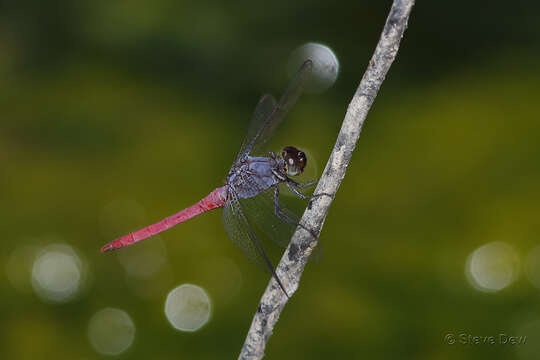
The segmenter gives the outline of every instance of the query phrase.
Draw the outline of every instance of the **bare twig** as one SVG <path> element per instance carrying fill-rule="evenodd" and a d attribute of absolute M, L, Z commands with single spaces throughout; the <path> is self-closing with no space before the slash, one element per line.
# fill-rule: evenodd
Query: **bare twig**
<path fill-rule="evenodd" d="M 310 203 L 301 220 L 302 224 L 319 234 L 322 227 L 330 205 L 344 176 L 353 151 L 360 135 L 361 129 L 370 108 L 387 73 L 396 55 L 415 0 L 394 0 L 381 36 L 367 69 L 349 106 L 335 145 L 314 194 L 329 194 L 316 197 Z M 238 359 L 261 359 L 264 354 L 265 345 L 269 338 L 282 310 L 288 299 L 272 277 L 261 299 L 241 352 Z M 277 274 L 284 284 L 290 296 L 297 290 L 306 262 L 317 242 L 310 233 L 298 227 L 276 270 Z"/>

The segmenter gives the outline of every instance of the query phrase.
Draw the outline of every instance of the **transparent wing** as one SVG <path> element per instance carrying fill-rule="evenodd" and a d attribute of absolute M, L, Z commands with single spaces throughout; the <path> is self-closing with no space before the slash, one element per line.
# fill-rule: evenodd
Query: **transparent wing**
<path fill-rule="evenodd" d="M 283 120 L 287 113 L 296 102 L 303 90 L 304 85 L 310 74 L 313 66 L 311 60 L 306 60 L 297 72 L 277 105 L 274 103 L 270 112 L 268 110 L 272 102 L 273 98 L 268 95 L 263 96 L 256 108 L 250 124 L 248 128 L 248 132 L 244 140 L 244 144 L 240 153 L 237 159 L 246 154 L 257 155 L 267 155 L 263 151 L 264 146 L 282 120 Z"/>
<path fill-rule="evenodd" d="M 276 273 L 274 267 L 265 252 L 254 230 L 250 225 L 247 218 L 243 212 L 240 204 L 236 198 L 228 201 L 224 209 L 223 216 L 223 222 L 227 233 L 232 240 L 244 253 L 248 259 L 260 267 L 266 272 L 272 275 L 284 293 L 288 296 L 285 288 Z"/>
<path fill-rule="evenodd" d="M 270 117 L 273 112 L 276 105 L 276 102 L 273 96 L 269 94 L 264 94 L 260 99 L 254 111 L 245 137 L 244 138 L 242 145 L 236 159 L 235 163 L 243 156 L 247 154 L 247 146 L 253 138 L 254 138 L 266 119 Z"/>
<path fill-rule="evenodd" d="M 266 237 L 282 247 L 287 246 L 296 227 L 294 224 L 282 220 L 275 215 L 274 206 L 274 189 L 272 188 L 260 193 L 256 197 L 245 199 L 239 199 L 250 221 L 256 229 L 261 231 Z M 297 214 L 285 207 L 280 200 L 279 205 L 281 210 L 294 222 L 298 222 L 299 218 Z"/>
<path fill-rule="evenodd" d="M 236 201 L 228 201 L 223 210 L 223 225 L 228 235 L 235 245 L 238 246 L 249 260 L 269 274 L 273 274 L 273 267 L 262 249 L 262 245 L 256 237 L 253 230 L 244 218 L 240 214 L 241 209 Z"/>
<path fill-rule="evenodd" d="M 239 200 L 250 222 L 256 230 L 258 230 L 267 238 L 282 247 L 287 247 L 297 226 L 293 223 L 299 224 L 300 218 L 297 213 L 289 208 L 280 200 L 278 200 L 278 205 L 281 212 L 289 219 L 294 223 L 284 221 L 275 214 L 275 202 L 274 189 L 272 188 L 262 192 L 254 198 L 244 199 Z M 314 249 L 309 259 L 315 262 L 319 262 L 322 257 L 322 248 L 320 242 Z"/>

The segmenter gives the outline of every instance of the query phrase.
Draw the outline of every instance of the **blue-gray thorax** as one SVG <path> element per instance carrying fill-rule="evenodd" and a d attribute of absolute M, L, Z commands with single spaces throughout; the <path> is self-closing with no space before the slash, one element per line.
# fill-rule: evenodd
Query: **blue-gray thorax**
<path fill-rule="evenodd" d="M 248 198 L 256 196 L 261 192 L 270 188 L 278 184 L 282 181 L 277 177 L 273 171 L 280 173 L 282 172 L 283 160 L 279 158 L 263 157 L 256 157 L 246 156 L 231 169 L 227 178 L 227 183 L 237 194 L 241 198 Z"/>

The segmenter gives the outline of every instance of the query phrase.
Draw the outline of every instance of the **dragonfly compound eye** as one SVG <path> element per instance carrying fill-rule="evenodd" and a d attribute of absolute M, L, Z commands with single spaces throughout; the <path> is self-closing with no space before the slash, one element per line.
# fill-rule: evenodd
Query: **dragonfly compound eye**
<path fill-rule="evenodd" d="M 292 146 L 288 146 L 283 149 L 282 154 L 283 159 L 285 163 L 285 168 L 288 176 L 295 176 L 301 174 L 306 166 L 307 160 L 305 153 Z"/>

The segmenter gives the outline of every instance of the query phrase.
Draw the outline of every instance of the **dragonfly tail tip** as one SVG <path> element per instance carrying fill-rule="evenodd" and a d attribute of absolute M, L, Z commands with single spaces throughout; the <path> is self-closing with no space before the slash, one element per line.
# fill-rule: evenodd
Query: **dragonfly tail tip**
<path fill-rule="evenodd" d="M 114 245 L 111 243 L 104 245 L 101 249 L 101 251 L 102 253 L 114 250 L 116 249 Z"/>

